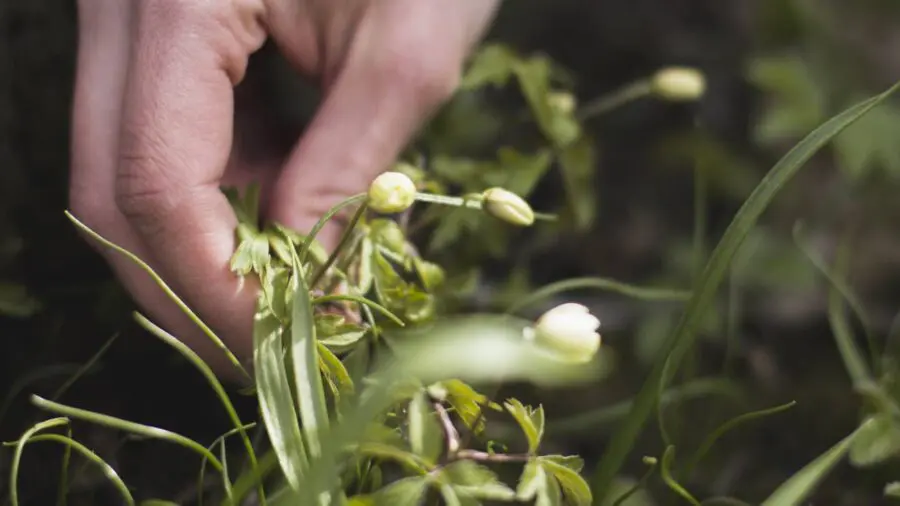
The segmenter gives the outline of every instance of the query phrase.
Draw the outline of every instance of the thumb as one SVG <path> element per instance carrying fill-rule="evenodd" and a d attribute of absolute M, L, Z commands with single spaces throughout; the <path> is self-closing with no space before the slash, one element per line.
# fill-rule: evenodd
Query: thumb
<path fill-rule="evenodd" d="M 389 168 L 419 127 L 456 88 L 465 54 L 464 47 L 445 41 L 434 46 L 434 34 L 420 28 L 397 25 L 395 16 L 388 20 L 374 9 L 359 24 L 343 64 L 328 88 L 320 108 L 307 130 L 289 157 L 273 191 L 269 217 L 299 231 L 307 231 L 334 205 L 354 194 L 365 192 L 372 179 Z M 334 248 L 341 232 L 337 223 L 330 223 L 317 236 L 326 248 Z"/>

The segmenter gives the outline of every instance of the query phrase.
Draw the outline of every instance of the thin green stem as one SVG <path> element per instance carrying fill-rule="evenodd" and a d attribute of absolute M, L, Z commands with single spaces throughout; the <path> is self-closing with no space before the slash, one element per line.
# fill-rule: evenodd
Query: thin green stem
<path fill-rule="evenodd" d="M 175 304 L 189 317 L 220 350 L 224 352 L 229 360 L 245 377 L 248 381 L 252 381 L 251 377 L 234 354 L 230 351 L 224 343 L 190 308 L 149 265 L 133 253 L 105 238 L 83 223 L 66 210 L 65 215 L 81 230 L 93 239 L 125 256 L 146 272 Z"/>
<path fill-rule="evenodd" d="M 256 455 L 251 441 L 235 408 L 223 386 L 209 366 L 205 364 L 199 356 L 186 345 L 139 313 L 134 313 L 135 320 L 144 328 L 167 344 L 174 348 L 198 369 L 210 385 L 219 398 L 237 432 L 239 432 L 246 451 L 252 469 L 258 466 Z M 261 506 L 266 506 L 265 490 L 260 485 L 259 490 L 259 500 Z"/>
<path fill-rule="evenodd" d="M 321 218 L 317 222 L 305 238 L 300 253 L 300 258 L 301 264 L 305 262 L 308 256 L 312 244 L 315 238 L 325 225 L 341 211 L 345 208 L 360 202 L 365 202 L 368 197 L 366 193 L 362 193 L 353 196 L 340 202 L 334 206 Z"/>
<path fill-rule="evenodd" d="M 405 326 L 405 322 L 388 309 L 381 305 L 373 301 L 361 296 L 345 294 L 333 294 L 314 298 L 311 301 L 313 305 L 337 301 L 352 301 L 376 310 L 400 326 Z"/>
<path fill-rule="evenodd" d="M 325 263 L 316 270 L 309 284 L 313 289 L 337 259 L 340 254 L 350 241 L 353 236 L 353 232 L 368 207 L 367 202 L 364 201 L 359 207 L 344 230 L 338 244 L 329 256 Z"/>
<path fill-rule="evenodd" d="M 610 94 L 604 95 L 590 101 L 583 107 L 578 112 L 576 116 L 579 121 L 583 122 L 587 120 L 607 113 L 628 103 L 652 94 L 652 87 L 649 81 L 645 80 L 639 80 L 616 90 Z"/>

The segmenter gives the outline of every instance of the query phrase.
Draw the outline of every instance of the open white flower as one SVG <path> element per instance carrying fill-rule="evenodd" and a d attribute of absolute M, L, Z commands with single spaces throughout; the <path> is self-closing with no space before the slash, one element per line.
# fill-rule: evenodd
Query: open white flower
<path fill-rule="evenodd" d="M 377 212 L 388 214 L 399 213 L 409 208 L 415 202 L 417 190 L 414 183 L 408 176 L 400 172 L 387 171 L 383 173 L 373 180 L 368 190 L 369 207 Z"/>
<path fill-rule="evenodd" d="M 575 363 L 582 363 L 590 361 L 598 351 L 601 344 L 601 337 L 598 331 L 601 323 L 599 319 L 591 313 L 587 307 L 576 303 L 564 303 L 544 313 L 537 321 L 534 327 L 526 329 L 526 338 L 532 339 L 536 344 L 556 354 L 567 361 Z"/>

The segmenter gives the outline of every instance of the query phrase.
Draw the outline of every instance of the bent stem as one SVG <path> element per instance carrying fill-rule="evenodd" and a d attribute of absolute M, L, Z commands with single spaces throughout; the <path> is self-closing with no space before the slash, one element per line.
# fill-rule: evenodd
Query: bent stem
<path fill-rule="evenodd" d="M 244 376 L 247 380 L 252 382 L 252 378 L 237 358 L 227 347 L 224 343 L 187 305 L 169 286 L 149 265 L 133 253 L 118 245 L 108 240 L 83 223 L 67 210 L 65 214 L 78 228 L 95 240 L 121 254 L 125 256 L 150 275 L 155 282 L 176 305 L 190 318 L 219 349 L 225 353 L 228 359 Z"/>

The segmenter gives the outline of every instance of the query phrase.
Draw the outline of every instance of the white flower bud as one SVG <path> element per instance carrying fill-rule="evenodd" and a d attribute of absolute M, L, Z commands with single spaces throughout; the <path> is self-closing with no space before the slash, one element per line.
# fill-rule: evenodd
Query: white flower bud
<path fill-rule="evenodd" d="M 483 209 L 493 216 L 514 225 L 523 226 L 530 226 L 534 221 L 534 213 L 529 204 L 523 199 L 514 193 L 499 187 L 487 189 L 482 195 L 482 201 Z"/>
<path fill-rule="evenodd" d="M 526 338 L 533 340 L 536 344 L 554 353 L 566 361 L 574 363 L 584 363 L 590 361 L 597 352 L 601 344 L 601 337 L 597 330 L 601 326 L 598 318 L 590 313 L 588 308 L 580 304 L 574 303 L 564 303 L 544 313 L 537 321 L 534 327 L 526 329 Z"/>
<path fill-rule="evenodd" d="M 377 212 L 388 214 L 398 213 L 407 209 L 414 203 L 417 191 L 414 182 L 404 173 L 388 171 L 381 174 L 371 183 L 368 193 L 368 206 Z"/>
<path fill-rule="evenodd" d="M 675 101 L 689 101 L 699 99 L 705 92 L 706 84 L 704 75 L 699 71 L 693 68 L 687 67 L 669 67 L 658 71 L 652 78 L 652 89 L 655 94 L 665 99 Z"/>

